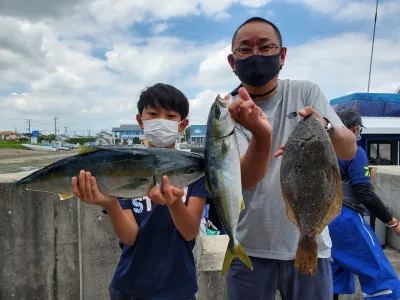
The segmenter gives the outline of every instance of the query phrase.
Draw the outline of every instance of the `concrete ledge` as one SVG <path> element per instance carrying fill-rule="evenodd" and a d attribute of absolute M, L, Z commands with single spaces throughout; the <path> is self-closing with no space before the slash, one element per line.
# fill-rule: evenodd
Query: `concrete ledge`
<path fill-rule="evenodd" d="M 197 272 L 219 271 L 223 270 L 222 269 L 222 265 L 225 255 L 229 239 L 227 235 L 218 235 L 214 236 L 198 236 L 196 240 L 196 246 L 194 250 L 194 254 L 196 261 Z"/>

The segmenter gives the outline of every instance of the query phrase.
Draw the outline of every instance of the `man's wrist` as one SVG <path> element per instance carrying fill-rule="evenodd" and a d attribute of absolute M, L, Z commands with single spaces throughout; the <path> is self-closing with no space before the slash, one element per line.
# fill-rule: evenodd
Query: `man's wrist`
<path fill-rule="evenodd" d="M 332 139 L 334 132 L 334 128 L 332 123 L 325 117 L 323 117 L 323 118 L 326 123 L 327 124 L 323 124 L 326 131 L 331 139 Z"/>

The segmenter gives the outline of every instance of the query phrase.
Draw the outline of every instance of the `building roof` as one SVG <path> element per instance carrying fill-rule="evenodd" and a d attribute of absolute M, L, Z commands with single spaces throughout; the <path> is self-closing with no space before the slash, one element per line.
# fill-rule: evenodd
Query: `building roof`
<path fill-rule="evenodd" d="M 116 127 L 112 128 L 112 132 L 123 131 L 137 131 L 142 130 L 139 125 L 130 125 L 124 124 L 119 127 Z"/>
<path fill-rule="evenodd" d="M 17 135 L 17 133 L 16 132 L 8 131 L 0 131 L 0 135 Z"/>

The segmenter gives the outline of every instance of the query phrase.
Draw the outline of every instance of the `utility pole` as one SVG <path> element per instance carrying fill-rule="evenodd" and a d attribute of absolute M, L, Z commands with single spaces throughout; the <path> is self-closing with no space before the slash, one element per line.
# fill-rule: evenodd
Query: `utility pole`
<path fill-rule="evenodd" d="M 30 143 L 31 137 L 31 120 L 29 119 L 27 119 L 28 125 L 29 126 L 28 128 L 29 136 L 28 134 L 29 141 Z"/>
<path fill-rule="evenodd" d="M 54 124 L 55 128 L 54 126 L 55 138 L 57 135 L 57 119 L 59 119 L 59 117 L 54 117 L 55 125 Z"/>
<path fill-rule="evenodd" d="M 69 138 L 68 133 L 67 127 L 64 127 L 64 134 L 67 138 L 68 136 Z"/>
<path fill-rule="evenodd" d="M 378 4 L 378 0 L 376 0 L 376 7 L 375 14 L 374 27 L 373 32 L 372 47 L 371 51 L 370 64 L 369 73 L 368 82 L 367 93 L 369 93 L 370 87 L 370 83 L 371 73 L 372 65 L 373 53 L 374 45 L 375 33 L 377 18 Z"/>
<path fill-rule="evenodd" d="M 88 131 L 88 137 L 90 137 L 90 129 L 86 130 Z"/>

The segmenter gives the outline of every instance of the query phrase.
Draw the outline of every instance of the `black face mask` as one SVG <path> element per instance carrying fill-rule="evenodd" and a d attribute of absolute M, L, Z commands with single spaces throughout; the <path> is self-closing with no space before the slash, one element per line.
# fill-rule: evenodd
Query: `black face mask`
<path fill-rule="evenodd" d="M 236 73 L 240 80 L 250 86 L 257 87 L 264 85 L 277 75 L 280 70 L 280 53 L 278 54 L 269 56 L 257 55 L 253 55 L 245 59 L 235 60 L 234 66 L 235 64 Z"/>

